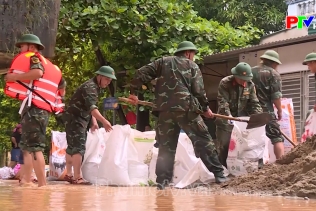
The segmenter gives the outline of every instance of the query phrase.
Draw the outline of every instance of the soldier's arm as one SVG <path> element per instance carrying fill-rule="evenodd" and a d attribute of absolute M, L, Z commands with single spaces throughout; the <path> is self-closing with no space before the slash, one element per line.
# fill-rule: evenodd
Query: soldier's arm
<path fill-rule="evenodd" d="M 35 55 L 31 57 L 30 58 L 30 71 L 27 72 L 22 74 L 17 74 L 16 76 L 16 80 L 34 80 L 38 79 L 42 77 L 44 73 L 44 68 L 39 58 Z"/>
<path fill-rule="evenodd" d="M 136 89 L 141 86 L 145 83 L 147 83 L 157 78 L 157 71 L 160 70 L 161 70 L 162 64 L 162 59 L 158 59 L 149 64 L 144 66 L 137 70 L 134 78 L 130 83 L 130 93 L 133 94 L 134 94 Z"/>
<path fill-rule="evenodd" d="M 203 112 L 205 112 L 208 110 L 209 106 L 208 107 L 209 103 L 206 94 L 205 90 L 204 85 L 202 74 L 197 64 L 196 66 L 196 63 L 192 69 L 192 73 L 191 88 L 192 95 L 197 98 L 201 106 Z"/>
<path fill-rule="evenodd" d="M 222 81 L 221 81 L 218 88 L 218 94 L 217 98 L 218 104 L 219 114 L 230 116 L 231 114 L 231 112 L 229 106 L 229 92 L 227 90 L 228 88 L 226 83 Z"/>
<path fill-rule="evenodd" d="M 103 124 L 106 124 L 106 120 L 99 111 L 98 108 L 97 104 L 98 102 L 98 94 L 97 90 L 92 87 L 86 86 L 82 88 L 82 94 L 85 104 L 86 107 L 88 108 L 91 115 Z M 94 121 L 93 117 L 92 119 L 92 121 Z"/>
<path fill-rule="evenodd" d="M 270 91 L 271 99 L 273 103 L 276 107 L 278 111 L 282 111 L 281 102 L 282 94 L 281 89 L 282 83 L 280 75 L 278 75 L 273 73 L 271 74 L 272 76 L 270 82 Z"/>
<path fill-rule="evenodd" d="M 251 103 L 247 105 L 249 114 L 255 114 L 262 113 L 263 111 L 262 107 L 261 106 L 257 97 L 255 85 L 254 87 L 254 84 L 252 84 L 250 91 L 249 102 Z"/>

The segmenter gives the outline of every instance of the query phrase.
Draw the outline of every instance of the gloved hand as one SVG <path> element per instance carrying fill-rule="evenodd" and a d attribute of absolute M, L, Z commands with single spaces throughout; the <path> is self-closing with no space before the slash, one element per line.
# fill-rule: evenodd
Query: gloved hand
<path fill-rule="evenodd" d="M 234 125 L 234 121 L 232 120 L 228 120 L 228 124 L 230 125 Z M 231 117 L 232 117 L 232 115 L 228 115 Z"/>

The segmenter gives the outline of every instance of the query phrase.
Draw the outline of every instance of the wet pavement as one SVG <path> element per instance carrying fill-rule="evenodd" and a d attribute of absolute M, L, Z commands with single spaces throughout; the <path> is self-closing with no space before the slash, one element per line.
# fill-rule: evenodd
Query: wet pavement
<path fill-rule="evenodd" d="M 316 210 L 316 200 L 309 200 L 280 197 L 245 196 L 219 195 L 215 195 L 204 188 L 190 189 L 181 190 L 177 189 L 167 189 L 160 192 L 153 187 L 118 187 L 96 186 L 77 186 L 68 184 L 65 182 L 49 182 L 48 186 L 40 188 L 36 187 L 19 187 L 17 181 L 0 181 L 0 211 L 14 211 L 18 210 L 25 211 L 125 211 L 133 210 L 138 211 L 198 211 L 217 211 L 221 210 L 230 211 L 278 211 L 282 210 L 295 211 Z"/>

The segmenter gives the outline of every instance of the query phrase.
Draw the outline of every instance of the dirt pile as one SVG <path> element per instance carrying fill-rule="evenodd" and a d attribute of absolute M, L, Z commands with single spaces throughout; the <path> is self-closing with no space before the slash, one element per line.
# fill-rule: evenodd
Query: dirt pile
<path fill-rule="evenodd" d="M 287 196 L 292 196 L 316 198 L 316 136 L 314 136 L 306 140 L 306 142 L 301 144 L 289 152 L 280 160 L 273 164 L 265 165 L 264 168 L 257 172 L 234 178 L 230 181 L 222 189 L 237 193 L 252 193 L 267 194 Z"/>

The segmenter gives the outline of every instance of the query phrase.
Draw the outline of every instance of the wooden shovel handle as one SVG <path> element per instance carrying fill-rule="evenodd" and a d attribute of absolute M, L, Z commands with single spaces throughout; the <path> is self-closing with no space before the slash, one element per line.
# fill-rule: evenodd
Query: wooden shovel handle
<path fill-rule="evenodd" d="M 138 104 L 152 107 L 156 107 L 155 104 L 154 104 L 150 102 L 144 101 L 140 101 L 139 99 Z M 122 97 L 118 97 L 118 100 L 128 103 L 132 103 L 133 101 L 131 99 Z"/>
<path fill-rule="evenodd" d="M 285 134 L 284 133 L 282 130 L 281 133 L 295 148 L 297 145 L 298 144 L 296 144 Z"/>
<path fill-rule="evenodd" d="M 214 116 L 218 118 L 226 119 L 235 121 L 244 122 L 248 123 L 250 121 L 246 120 L 245 120 L 237 118 L 224 115 L 216 114 L 213 113 Z"/>

